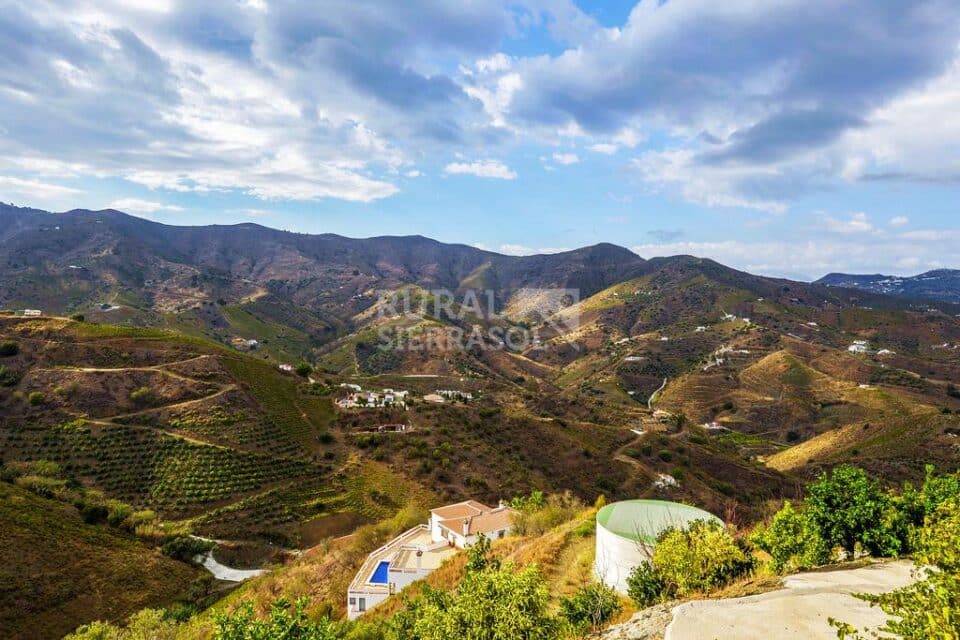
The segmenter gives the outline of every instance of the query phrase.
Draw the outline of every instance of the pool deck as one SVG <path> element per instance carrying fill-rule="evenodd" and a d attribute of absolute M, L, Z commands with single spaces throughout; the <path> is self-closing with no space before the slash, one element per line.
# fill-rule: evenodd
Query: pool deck
<path fill-rule="evenodd" d="M 399 573 L 415 578 L 417 573 L 425 575 L 437 568 L 448 558 L 456 554 L 458 550 L 444 542 L 438 543 L 433 542 L 429 528 L 425 525 L 420 525 L 407 531 L 370 554 L 356 575 L 349 588 L 351 592 L 375 594 L 380 593 L 390 593 L 390 583 L 399 582 L 395 578 Z M 376 583 L 371 581 L 381 562 L 389 562 L 388 577 L 386 583 Z"/>

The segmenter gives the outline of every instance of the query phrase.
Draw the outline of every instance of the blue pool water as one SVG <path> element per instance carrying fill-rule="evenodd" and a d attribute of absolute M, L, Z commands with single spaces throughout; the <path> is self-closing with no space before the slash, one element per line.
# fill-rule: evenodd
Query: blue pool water
<path fill-rule="evenodd" d="M 369 582 L 372 584 L 388 584 L 388 577 L 389 561 L 381 561 L 373 573 Z"/>

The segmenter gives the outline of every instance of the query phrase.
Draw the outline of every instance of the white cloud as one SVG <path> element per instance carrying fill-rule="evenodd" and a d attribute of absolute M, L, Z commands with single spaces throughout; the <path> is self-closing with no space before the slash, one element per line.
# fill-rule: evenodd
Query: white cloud
<path fill-rule="evenodd" d="M 6 199 L 11 199 L 10 195 L 14 195 L 29 199 L 52 200 L 80 194 L 79 190 L 61 185 L 31 179 L 0 175 L 0 193 L 4 194 Z"/>
<path fill-rule="evenodd" d="M 499 253 L 512 256 L 523 256 L 549 254 L 553 254 L 565 252 L 571 250 L 568 248 L 557 248 L 547 247 L 535 248 L 517 244 L 512 244 L 507 243 L 499 245 Z"/>
<path fill-rule="evenodd" d="M 115 200 L 106 207 L 120 211 L 138 213 L 153 213 L 159 211 L 183 211 L 182 207 L 154 201 L 150 201 L 136 198 L 124 198 Z"/>
<path fill-rule="evenodd" d="M 829 215 L 822 216 L 826 228 L 829 232 L 844 234 L 862 234 L 872 232 L 874 227 L 866 213 L 862 212 L 859 212 L 850 214 L 848 219 L 844 220 L 838 219 Z"/>
<path fill-rule="evenodd" d="M 618 151 L 618 147 L 616 144 L 606 143 L 597 143 L 587 147 L 592 151 L 607 155 L 612 155 Z"/>
<path fill-rule="evenodd" d="M 905 226 L 910 223 L 910 219 L 906 216 L 894 216 L 889 221 L 889 225 L 895 227 L 900 227 Z"/>
<path fill-rule="evenodd" d="M 512 180 L 516 178 L 517 174 L 505 164 L 498 160 L 480 160 L 472 162 L 458 162 L 447 164 L 444 169 L 444 173 L 456 175 L 470 175 L 479 177 Z"/>
<path fill-rule="evenodd" d="M 816 279 L 830 272 L 912 274 L 918 271 L 939 268 L 943 265 L 960 265 L 960 232 L 947 230 L 927 230 L 922 233 L 872 235 L 866 242 L 852 234 L 788 240 L 752 241 L 732 240 L 646 243 L 630 247 L 634 252 L 646 258 L 682 254 L 711 258 L 723 264 L 753 273 L 802 279 Z"/>
<path fill-rule="evenodd" d="M 563 165 L 570 165 L 578 163 L 580 160 L 576 153 L 566 152 L 564 153 L 552 153 L 552 159 L 557 163 Z"/>

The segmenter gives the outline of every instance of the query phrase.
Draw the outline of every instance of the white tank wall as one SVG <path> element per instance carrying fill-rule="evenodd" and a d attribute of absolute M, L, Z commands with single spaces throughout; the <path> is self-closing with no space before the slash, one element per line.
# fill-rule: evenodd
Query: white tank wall
<path fill-rule="evenodd" d="M 652 555 L 653 547 L 634 540 L 628 539 L 612 533 L 597 522 L 596 533 L 596 548 L 594 569 L 597 579 L 625 595 L 627 591 L 627 579 L 633 568 L 649 560 Z"/>

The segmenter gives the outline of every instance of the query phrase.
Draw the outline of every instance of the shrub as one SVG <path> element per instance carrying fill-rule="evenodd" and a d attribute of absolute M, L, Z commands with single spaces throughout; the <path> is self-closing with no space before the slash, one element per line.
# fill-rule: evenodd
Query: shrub
<path fill-rule="evenodd" d="M 0 342 L 0 357 L 9 357 L 17 355 L 19 352 L 19 346 L 16 342 L 7 340 Z"/>
<path fill-rule="evenodd" d="M 679 597 L 684 597 L 696 591 L 708 591 L 752 570 L 753 561 L 717 521 L 698 520 L 692 523 L 685 529 L 670 529 L 661 534 L 654 549 L 653 560 L 654 566 L 666 584 L 668 592 Z"/>
<path fill-rule="evenodd" d="M 816 566 L 828 561 L 830 551 L 813 524 L 804 512 L 795 510 L 788 500 L 781 510 L 775 514 L 769 526 L 759 526 L 751 536 L 751 540 L 756 546 L 769 554 L 772 558 L 771 567 L 777 573 Z"/>
<path fill-rule="evenodd" d="M 11 387 L 16 385 L 20 380 L 22 374 L 3 365 L 0 365 L 0 387 Z"/>
<path fill-rule="evenodd" d="M 174 640 L 177 636 L 177 623 L 166 616 L 164 610 L 154 609 L 143 609 L 130 617 L 126 627 L 122 628 L 107 622 L 98 621 L 83 625 L 71 634 L 67 635 L 63 640 Z"/>
<path fill-rule="evenodd" d="M 541 492 L 535 491 L 528 497 L 519 497 L 511 500 L 511 506 L 518 511 L 513 520 L 514 531 L 520 535 L 541 535 L 547 531 L 571 519 L 584 508 L 582 502 L 568 491 L 561 494 L 553 494 L 547 497 Z"/>
<path fill-rule="evenodd" d="M 808 494 L 804 504 L 806 514 L 828 548 L 840 547 L 852 555 L 855 551 L 858 543 L 873 555 L 882 556 L 897 555 L 904 547 L 898 513 L 889 495 L 883 491 L 875 480 L 870 479 L 862 469 L 848 465 L 840 465 L 827 474 L 821 474 L 816 482 L 808 486 Z"/>
<path fill-rule="evenodd" d="M 129 399 L 133 402 L 140 405 L 149 403 L 153 397 L 153 391 L 148 387 L 142 386 L 130 392 Z"/>
<path fill-rule="evenodd" d="M 447 592 L 426 587 L 421 597 L 410 603 L 406 610 L 396 615 L 391 624 L 391 637 L 406 640 L 449 640 L 453 638 L 469 638 L 473 640 L 497 640 L 509 638 L 523 638 L 527 640 L 557 640 L 562 637 L 563 621 L 549 613 L 549 595 L 544 578 L 535 565 L 529 565 L 519 570 L 508 564 L 503 566 L 477 571 L 467 571 L 456 592 Z"/>
<path fill-rule="evenodd" d="M 214 542 L 188 536 L 179 536 L 165 543 L 160 550 L 166 555 L 179 560 L 186 561 L 192 560 L 194 556 L 205 553 L 214 547 Z"/>
<path fill-rule="evenodd" d="M 75 313 L 70 316 L 71 319 L 77 322 L 84 322 L 85 318 L 84 314 L 80 313 Z"/>
<path fill-rule="evenodd" d="M 627 579 L 628 594 L 638 607 L 642 608 L 654 605 L 667 599 L 667 585 L 652 564 L 644 562 L 632 569 Z"/>
<path fill-rule="evenodd" d="M 309 376 L 314 371 L 313 367 L 309 363 L 300 361 L 295 368 L 295 372 L 300 376 L 305 378 Z"/>
<path fill-rule="evenodd" d="M 33 391 L 28 396 L 28 401 L 31 406 L 37 406 L 42 404 L 46 401 L 46 397 L 44 393 L 37 391 Z"/>
<path fill-rule="evenodd" d="M 588 628 L 596 629 L 618 615 L 622 609 L 620 598 L 614 590 L 600 583 L 592 583 L 580 589 L 571 597 L 560 598 L 560 613 L 574 628 L 582 630 Z"/>
<path fill-rule="evenodd" d="M 334 623 L 325 618 L 317 622 L 311 622 L 307 617 L 305 611 L 307 603 L 306 599 L 300 599 L 293 605 L 283 597 L 273 602 L 269 616 L 265 619 L 255 618 L 253 604 L 249 602 L 242 603 L 234 612 L 227 614 L 219 613 L 214 616 L 215 630 L 213 636 L 214 640 L 281 640 L 286 639 L 309 640 L 335 640 L 341 636 Z"/>

